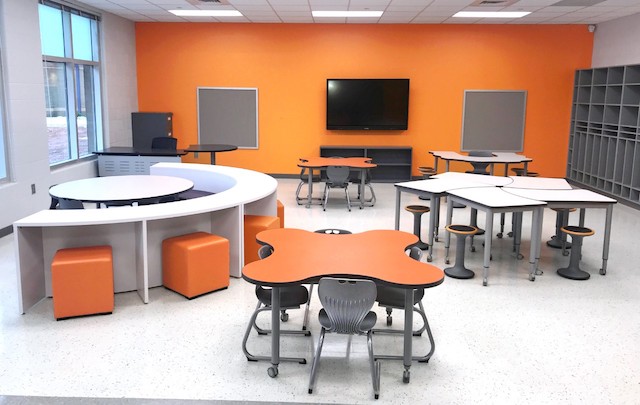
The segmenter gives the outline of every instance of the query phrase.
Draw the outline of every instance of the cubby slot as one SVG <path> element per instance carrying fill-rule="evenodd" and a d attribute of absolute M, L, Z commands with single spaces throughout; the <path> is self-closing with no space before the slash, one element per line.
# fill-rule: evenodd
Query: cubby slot
<path fill-rule="evenodd" d="M 615 161 L 614 180 L 618 183 L 622 182 L 624 163 L 625 151 L 626 141 L 622 140 L 618 140 L 617 145 L 615 157 Z"/>
<path fill-rule="evenodd" d="M 630 185 L 633 171 L 633 162 L 635 150 L 635 142 L 627 142 L 625 147 L 624 166 L 622 181 L 622 183 L 626 185 Z"/>
<path fill-rule="evenodd" d="M 640 84 L 640 65 L 628 65 L 630 66 L 626 66 L 625 73 L 625 83 L 628 84 Z"/>
<path fill-rule="evenodd" d="M 387 182 L 393 182 L 398 181 L 398 179 L 411 179 L 411 166 L 381 166 L 371 170 L 372 181 Z"/>
<path fill-rule="evenodd" d="M 608 86 L 606 90 L 605 102 L 608 104 L 617 105 L 621 103 L 623 87 L 621 86 Z"/>
<path fill-rule="evenodd" d="M 387 147 L 379 146 L 374 146 L 370 147 L 364 146 L 320 146 L 320 156 L 325 157 L 367 157 L 372 159 L 372 162 L 379 166 L 370 170 L 372 181 L 392 182 L 405 181 L 411 180 L 412 168 L 412 148 L 401 146 L 396 147 L 392 146 Z M 359 171 L 352 171 L 350 175 L 353 178 L 357 178 Z"/>
<path fill-rule="evenodd" d="M 599 68 L 593 70 L 593 74 L 592 79 L 593 85 L 603 85 L 607 84 L 607 80 L 608 70 L 607 68 Z"/>
<path fill-rule="evenodd" d="M 633 188 L 640 189 L 640 142 L 636 142 L 635 145 L 635 158 L 633 164 L 633 172 L 631 184 Z"/>
<path fill-rule="evenodd" d="M 593 155 L 594 141 L 594 137 L 591 135 L 587 135 L 586 145 L 585 150 L 586 148 L 585 159 L 584 168 L 583 170 L 588 173 L 594 172 L 593 171 L 593 161 L 592 157 Z"/>
<path fill-rule="evenodd" d="M 321 156 L 324 157 L 366 157 L 364 148 L 346 148 L 336 147 L 334 148 L 321 148 Z"/>
<path fill-rule="evenodd" d="M 613 194 L 618 196 L 621 195 L 621 185 L 616 183 L 616 184 L 613 185 Z"/>
<path fill-rule="evenodd" d="M 589 110 L 589 120 L 590 122 L 601 123 L 603 122 L 604 109 L 604 105 L 592 105 Z"/>
<path fill-rule="evenodd" d="M 631 191 L 630 187 L 622 186 L 621 191 L 621 197 L 626 198 L 624 199 L 629 199 L 630 195 L 630 191 Z"/>
<path fill-rule="evenodd" d="M 640 85 L 627 85 L 624 87 L 623 94 L 622 103 L 626 105 L 633 105 L 637 106 L 640 105 Z"/>
<path fill-rule="evenodd" d="M 579 85 L 584 86 L 590 86 L 592 83 L 592 70 L 582 70 L 580 71 L 579 72 Z"/>
<path fill-rule="evenodd" d="M 623 126 L 633 127 L 635 133 L 635 129 L 638 124 L 638 118 L 639 106 L 626 106 L 626 105 L 621 108 L 620 117 L 620 125 Z"/>
<path fill-rule="evenodd" d="M 640 190 L 635 189 L 631 189 L 631 191 L 629 199 L 636 203 L 639 201 L 640 194 Z"/>
<path fill-rule="evenodd" d="M 623 66 L 618 66 L 620 67 L 612 67 L 608 69 L 607 85 L 608 84 L 623 84 L 624 68 Z"/>
<path fill-rule="evenodd" d="M 602 189 L 604 186 L 604 180 L 600 178 L 597 178 L 597 181 L 595 186 L 597 187 L 595 188 Z"/>
<path fill-rule="evenodd" d="M 617 140 L 613 139 L 609 139 L 608 149 L 606 163 L 606 171 L 604 177 L 608 180 L 612 180 L 614 173 L 615 161 L 612 157 L 616 156 L 616 150 Z"/>
<path fill-rule="evenodd" d="M 605 100 L 605 95 L 606 87 L 604 86 L 594 86 L 592 87 L 591 96 L 591 101 L 590 99 L 591 104 L 604 104 Z"/>
<path fill-rule="evenodd" d="M 577 139 L 578 147 L 576 148 L 577 152 L 575 156 L 575 166 L 578 171 L 584 171 L 584 161 L 586 142 L 586 135 L 582 134 L 577 134 Z"/>
<path fill-rule="evenodd" d="M 619 127 L 616 125 L 610 125 L 607 124 L 603 125 L 603 135 L 604 135 L 612 137 L 616 137 L 618 132 Z"/>
<path fill-rule="evenodd" d="M 595 150 L 594 153 L 599 153 L 598 168 L 598 176 L 602 178 L 606 178 L 606 174 L 607 164 L 609 149 L 609 143 L 614 141 L 607 138 L 601 138 L 599 150 Z"/>
<path fill-rule="evenodd" d="M 620 107 L 618 106 L 612 106 L 606 105 L 604 111 L 604 118 L 603 122 L 605 123 L 612 124 L 616 124 L 619 122 L 620 112 Z"/>
<path fill-rule="evenodd" d="M 366 151 L 366 156 L 372 158 L 374 163 L 379 164 L 411 164 L 411 149 L 374 149 L 368 148 Z"/>
<path fill-rule="evenodd" d="M 636 136 L 635 132 L 635 128 L 623 127 L 621 127 L 619 133 L 619 137 L 622 139 L 630 140 L 634 140 Z"/>
<path fill-rule="evenodd" d="M 578 97 L 577 102 L 581 104 L 589 104 L 590 101 L 591 89 L 590 87 L 579 87 L 578 90 Z"/>
<path fill-rule="evenodd" d="M 605 181 L 604 186 L 603 188 L 605 192 L 611 193 L 613 190 L 613 183 L 610 181 Z"/>

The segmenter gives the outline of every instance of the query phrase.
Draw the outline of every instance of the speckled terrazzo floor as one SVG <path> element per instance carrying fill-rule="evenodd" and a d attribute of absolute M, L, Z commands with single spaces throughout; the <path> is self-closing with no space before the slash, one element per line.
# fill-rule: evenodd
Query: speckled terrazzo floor
<path fill-rule="evenodd" d="M 639 404 L 640 390 L 640 249 L 635 241 L 640 227 L 640 212 L 622 205 L 615 206 L 608 275 L 599 276 L 604 210 L 587 210 L 587 223 L 597 234 L 584 240 L 583 268 L 593 274 L 589 281 L 579 282 L 559 278 L 554 271 L 569 260 L 558 251 L 542 246 L 541 268 L 546 272 L 532 283 L 528 281 L 528 260 L 516 261 L 511 254 L 510 239 L 495 239 L 488 287 L 482 287 L 480 277 L 469 280 L 446 279 L 442 285 L 427 291 L 424 302 L 436 341 L 436 351 L 429 364 L 413 364 L 410 384 L 402 384 L 402 362 L 383 361 L 380 400 L 373 400 L 368 369 L 365 338 L 327 335 L 315 394 L 306 393 L 310 366 L 283 362 L 277 379 L 267 377 L 267 363 L 246 362 L 240 347 L 246 324 L 255 305 L 253 286 L 240 279 L 232 279 L 229 289 L 190 301 L 162 288 L 152 288 L 150 303 L 144 306 L 135 293 L 116 294 L 114 314 L 55 322 L 50 298 L 43 301 L 23 315 L 18 314 L 13 235 L 0 238 L 0 396 L 0 404 L 81 403 L 163 404 L 167 403 L 190 404 L 189 400 L 282 403 L 503 404 Z M 337 191 L 325 213 L 318 205 L 308 209 L 296 205 L 293 197 L 297 180 L 279 179 L 279 198 L 286 206 L 286 226 L 307 229 L 337 227 L 357 232 L 375 228 L 392 229 L 395 193 L 391 184 L 374 184 L 379 199 L 375 207 L 348 212 Z M 282 352 L 311 359 L 320 326 L 312 316 L 312 338 L 282 337 Z M 401 352 L 401 339 L 383 334 L 373 338 L 376 352 Z M 257 352 L 269 349 L 269 339 L 252 335 L 249 348 Z M 553 233 L 555 213 L 546 209 L 543 233 L 545 240 Z M 481 273 L 481 252 L 467 254 L 467 266 Z M 444 268 L 444 243 L 437 242 L 432 263 Z M 411 214 L 402 212 L 401 229 L 412 231 Z M 428 351 L 427 338 L 415 338 L 415 352 Z M 528 254 L 529 217 L 525 215 L 523 251 Z M 303 311 L 290 311 L 290 325 L 300 325 Z M 455 210 L 455 222 L 467 222 L 468 210 Z M 403 196 L 403 204 L 420 203 L 414 196 Z M 402 327 L 402 315 L 398 311 L 393 326 Z M 320 304 L 314 296 L 312 311 L 316 315 Z M 385 311 L 375 306 L 381 320 Z"/>

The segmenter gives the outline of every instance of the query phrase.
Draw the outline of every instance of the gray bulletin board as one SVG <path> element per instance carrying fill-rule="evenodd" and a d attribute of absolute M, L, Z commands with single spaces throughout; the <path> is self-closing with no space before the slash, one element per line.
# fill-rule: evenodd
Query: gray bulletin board
<path fill-rule="evenodd" d="M 235 145 L 242 149 L 258 149 L 258 88 L 235 88 L 197 87 L 198 134 L 198 144 L 226 144 Z"/>
<path fill-rule="evenodd" d="M 523 90 L 465 90 L 464 96 L 461 150 L 466 152 L 475 151 L 522 152 L 524 145 L 524 132 L 527 92 Z"/>

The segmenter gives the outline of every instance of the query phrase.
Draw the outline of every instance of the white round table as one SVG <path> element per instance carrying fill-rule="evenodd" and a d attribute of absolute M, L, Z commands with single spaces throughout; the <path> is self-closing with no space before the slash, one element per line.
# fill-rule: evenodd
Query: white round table
<path fill-rule="evenodd" d="M 128 175 L 122 176 L 95 177 L 67 182 L 51 187 L 48 193 L 53 197 L 60 199 L 78 200 L 83 202 L 104 203 L 114 202 L 127 204 L 153 201 L 163 197 L 173 196 L 193 188 L 194 184 L 191 180 L 177 177 L 152 175 Z"/>

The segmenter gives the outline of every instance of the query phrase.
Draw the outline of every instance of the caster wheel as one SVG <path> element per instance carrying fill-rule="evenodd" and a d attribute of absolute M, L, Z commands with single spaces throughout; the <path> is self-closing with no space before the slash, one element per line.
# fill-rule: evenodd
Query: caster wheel
<path fill-rule="evenodd" d="M 305 327 L 304 325 L 302 328 L 303 331 L 306 331 L 307 329 L 306 325 Z"/>
<path fill-rule="evenodd" d="M 403 372 L 403 376 L 402 379 L 403 383 L 409 383 L 410 381 L 410 372 L 406 370 Z"/>
<path fill-rule="evenodd" d="M 310 388 L 308 391 L 308 394 L 312 394 L 313 392 L 312 388 L 311 390 Z"/>
<path fill-rule="evenodd" d="M 513 232 L 508 232 L 507 236 L 509 237 L 513 237 Z"/>
<path fill-rule="evenodd" d="M 427 360 L 419 360 L 420 363 L 428 363 L 429 361 L 429 359 L 425 359 Z"/>
<path fill-rule="evenodd" d="M 471 246 L 470 250 L 471 252 L 475 252 L 476 250 L 475 246 Z"/>
<path fill-rule="evenodd" d="M 529 278 L 529 280 L 533 282 L 534 280 L 535 282 L 535 277 L 534 275 L 530 275 Z"/>
<path fill-rule="evenodd" d="M 435 239 L 433 239 L 437 242 L 439 242 L 439 237 L 435 237 Z"/>
<path fill-rule="evenodd" d="M 287 322 L 289 318 L 289 314 L 287 313 L 282 313 L 281 316 L 281 321 L 283 322 Z"/>
<path fill-rule="evenodd" d="M 483 281 L 483 286 L 487 286 L 488 284 L 488 282 L 485 278 Z"/>
<path fill-rule="evenodd" d="M 448 258 L 446 259 L 445 260 L 445 264 L 450 264 L 450 260 Z"/>
<path fill-rule="evenodd" d="M 274 378 L 278 375 L 278 370 L 277 366 L 270 366 L 267 371 L 269 376 L 269 377 Z"/>
<path fill-rule="evenodd" d="M 432 262 L 433 258 L 432 260 L 432 256 L 428 256 L 427 258 L 427 262 Z"/>
<path fill-rule="evenodd" d="M 525 257 L 523 255 L 519 253 L 517 256 L 517 260 L 521 260 Z"/>
<path fill-rule="evenodd" d="M 259 336 L 264 336 L 268 334 L 265 332 L 257 332 Z"/>
<path fill-rule="evenodd" d="M 376 400 L 379 399 L 379 394 L 375 394 L 374 397 Z"/>
<path fill-rule="evenodd" d="M 563 251 L 562 255 L 564 256 L 568 256 L 569 254 L 569 252 L 565 250 L 566 251 Z"/>
<path fill-rule="evenodd" d="M 247 360 L 251 362 L 256 362 L 259 360 L 255 359 L 252 359 L 248 357 L 247 356 Z"/>
<path fill-rule="evenodd" d="M 386 325 L 388 326 L 392 326 L 392 317 L 388 316 L 386 320 Z"/>
<path fill-rule="evenodd" d="M 306 359 L 302 359 L 298 364 L 307 364 Z"/>
<path fill-rule="evenodd" d="M 496 237 L 501 239 L 503 236 L 503 232 L 502 234 L 501 232 L 496 235 Z"/>
<path fill-rule="evenodd" d="M 606 270 L 602 269 L 601 268 L 599 272 L 600 274 L 601 275 L 606 275 Z"/>

